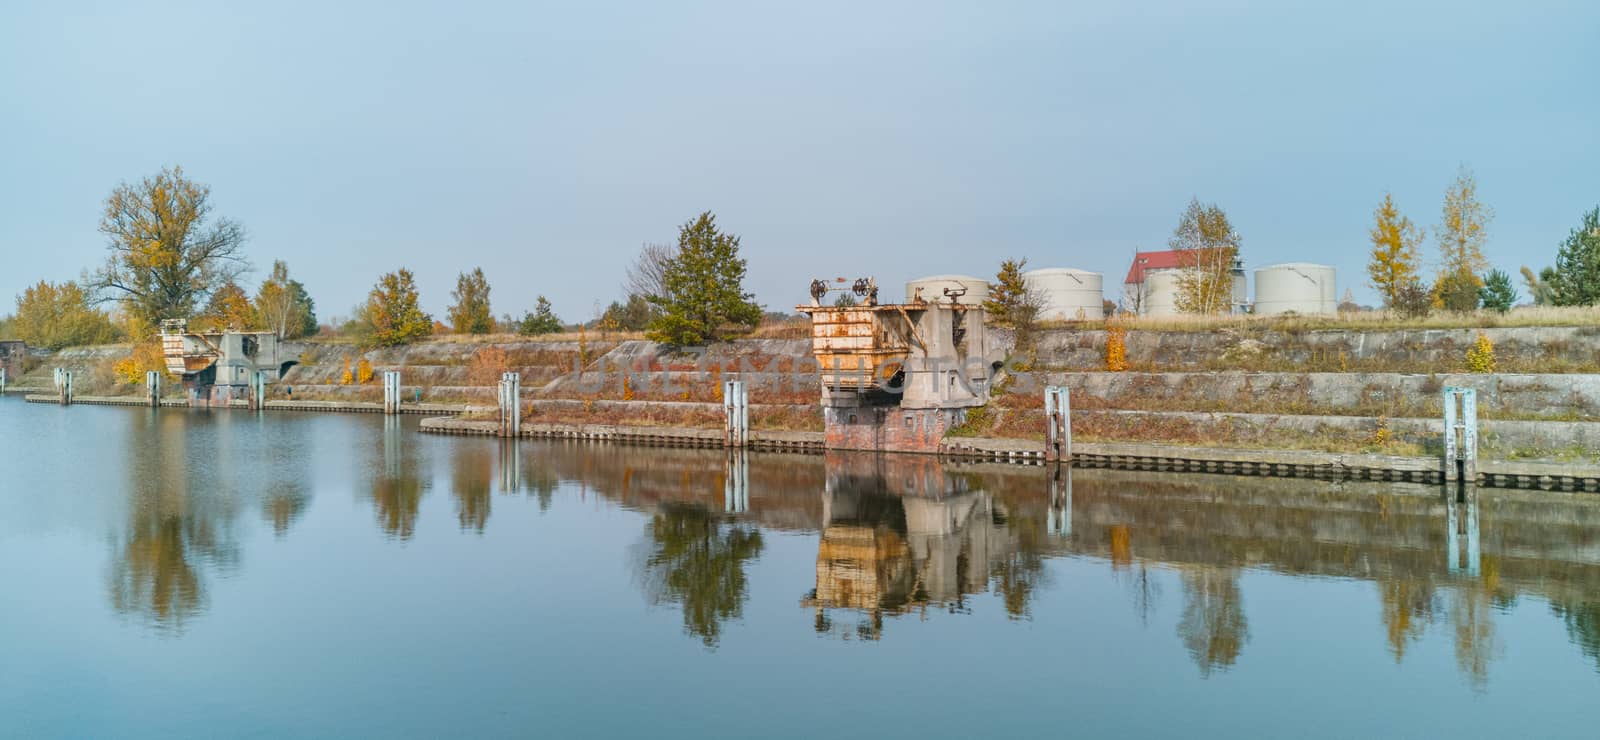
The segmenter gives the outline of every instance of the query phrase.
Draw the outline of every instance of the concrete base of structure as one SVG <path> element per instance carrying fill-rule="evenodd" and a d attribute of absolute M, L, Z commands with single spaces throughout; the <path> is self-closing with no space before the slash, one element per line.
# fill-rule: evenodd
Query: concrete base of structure
<path fill-rule="evenodd" d="M 825 444 L 828 449 L 937 453 L 947 431 L 963 422 L 966 417 L 966 409 L 906 409 L 896 406 L 861 406 L 857 407 L 824 407 Z"/>

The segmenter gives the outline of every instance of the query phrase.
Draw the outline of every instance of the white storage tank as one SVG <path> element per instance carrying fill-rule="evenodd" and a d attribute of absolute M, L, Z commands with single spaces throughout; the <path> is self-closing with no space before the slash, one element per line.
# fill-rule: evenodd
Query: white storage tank
<path fill-rule="evenodd" d="M 1265 315 L 1293 312 L 1301 314 L 1337 314 L 1336 272 L 1333 266 L 1305 263 L 1286 263 L 1262 267 L 1255 271 L 1255 313 Z"/>
<path fill-rule="evenodd" d="M 906 285 L 906 302 L 915 302 L 920 293 L 921 299 L 928 302 L 944 302 L 950 299 L 943 294 L 945 289 L 960 290 L 965 289 L 965 294 L 957 298 L 957 302 L 964 305 L 978 306 L 989 298 L 989 282 L 980 278 L 963 275 L 936 275 L 908 281 Z"/>
<path fill-rule="evenodd" d="M 1179 294 L 1179 286 L 1180 270 L 1163 270 L 1145 273 L 1142 294 L 1139 298 L 1139 314 L 1144 315 L 1157 316 L 1178 314 L 1177 302 Z"/>
<path fill-rule="evenodd" d="M 1024 281 L 1029 290 L 1038 294 L 1042 302 L 1040 321 L 1100 320 L 1104 318 L 1103 274 L 1068 268 L 1042 268 L 1023 273 Z"/>

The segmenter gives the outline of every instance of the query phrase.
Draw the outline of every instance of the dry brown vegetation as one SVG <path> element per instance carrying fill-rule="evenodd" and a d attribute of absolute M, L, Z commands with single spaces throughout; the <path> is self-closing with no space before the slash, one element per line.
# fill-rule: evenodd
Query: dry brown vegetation
<path fill-rule="evenodd" d="M 1132 331 L 1199 332 L 1225 329 L 1292 332 L 1318 330 L 1380 330 L 1600 326 L 1600 306 L 1582 307 L 1522 306 L 1503 314 L 1491 311 L 1481 311 L 1464 313 L 1443 311 L 1420 317 L 1407 317 L 1395 312 L 1382 310 L 1345 312 L 1334 315 L 1305 315 L 1291 314 L 1265 315 L 1235 314 L 1213 315 L 1185 314 L 1161 316 L 1116 316 L 1103 321 L 1055 322 L 1047 328 L 1100 329 L 1116 326 Z"/>

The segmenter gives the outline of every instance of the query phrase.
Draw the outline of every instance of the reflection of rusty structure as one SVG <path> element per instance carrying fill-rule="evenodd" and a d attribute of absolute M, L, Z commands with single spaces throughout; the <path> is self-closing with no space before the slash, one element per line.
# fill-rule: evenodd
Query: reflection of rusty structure
<path fill-rule="evenodd" d="M 935 452 L 946 430 L 965 419 L 965 410 L 988 403 L 990 381 L 1004 357 L 988 335 L 983 308 L 958 303 L 959 293 L 925 299 L 921 296 L 906 304 L 878 305 L 876 286 L 868 279 L 857 280 L 853 291 L 866 300 L 863 305 L 825 306 L 820 303 L 830 289 L 823 280 L 812 283 L 813 304 L 797 308 L 811 316 L 813 351 L 820 367 L 828 448 Z"/>
<path fill-rule="evenodd" d="M 860 636 L 875 640 L 881 633 L 884 617 L 932 608 L 965 610 L 967 596 L 988 591 L 991 576 L 1019 547 L 1018 536 L 988 493 L 971 486 L 965 476 L 945 472 L 936 460 L 925 458 L 897 459 L 873 455 L 829 453 L 828 485 L 823 497 L 823 524 L 816 565 L 816 588 L 801 604 L 816 609 L 819 632 L 833 629 L 828 610 L 843 609 L 866 612 L 869 620 L 856 630 Z"/>
<path fill-rule="evenodd" d="M 190 332 L 184 319 L 162 321 L 162 343 L 165 362 L 168 373 L 181 379 L 190 393 L 190 402 L 195 405 L 225 404 L 231 399 L 244 397 L 258 372 L 263 373 L 263 382 L 276 382 L 290 363 L 280 364 L 277 337 L 273 332 Z"/>

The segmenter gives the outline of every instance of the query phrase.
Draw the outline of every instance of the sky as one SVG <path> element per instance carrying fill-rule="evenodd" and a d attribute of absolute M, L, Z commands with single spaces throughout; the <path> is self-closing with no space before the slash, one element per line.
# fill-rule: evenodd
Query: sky
<path fill-rule="evenodd" d="M 520 315 L 545 294 L 565 320 L 587 319 L 620 295 L 624 269 L 644 242 L 675 242 L 678 226 L 706 209 L 742 241 L 748 287 L 770 311 L 805 303 L 811 278 L 874 275 L 890 297 L 910 278 L 952 272 L 992 277 L 1002 258 L 1103 272 L 1113 300 L 1135 249 L 1162 249 L 1191 197 L 1223 207 L 1240 233 L 1248 267 L 1298 260 L 1331 264 L 1361 303 L 1377 302 L 1364 273 L 1373 210 L 1386 192 L 1431 236 L 1446 188 L 1463 165 L 1477 174 L 1481 198 L 1495 210 L 1485 254 L 1497 268 L 1550 265 L 1560 241 L 1600 199 L 1600 2 L 1369 2 L 717 2 L 41 2 L 6 0 L 0 15 L 0 310 L 29 283 L 72 279 L 106 259 L 99 214 L 111 189 L 175 165 L 211 188 L 214 210 L 247 227 L 251 291 L 278 258 L 309 288 L 322 319 L 348 315 L 382 273 L 404 266 L 416 273 L 425 309 L 442 317 L 458 273 L 482 266 L 492 282 L 495 313 Z"/>

